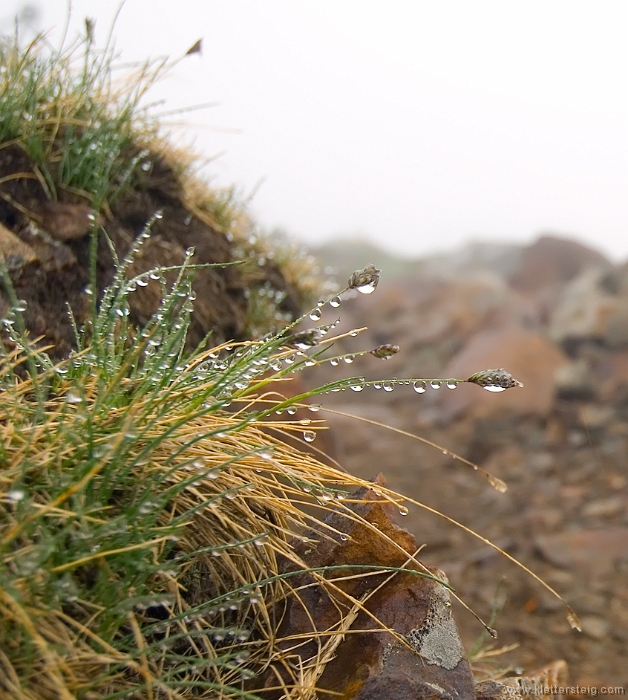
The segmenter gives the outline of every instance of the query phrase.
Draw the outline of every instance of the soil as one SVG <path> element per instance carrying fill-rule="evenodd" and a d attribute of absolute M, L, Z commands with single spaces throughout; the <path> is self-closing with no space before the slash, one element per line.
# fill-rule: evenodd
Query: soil
<path fill-rule="evenodd" d="M 18 299 L 26 301 L 24 317 L 31 336 L 53 346 L 52 355 L 65 358 L 75 345 L 68 303 L 79 326 L 89 318 L 90 302 L 86 289 L 89 283 L 88 260 L 93 219 L 91 205 L 77 194 L 61 191 L 57 202 L 51 200 L 35 165 L 19 145 L 10 143 L 0 146 L 0 255 L 4 258 Z M 154 224 L 151 237 L 142 247 L 128 273 L 134 275 L 154 267 L 182 264 L 186 249 L 195 247 L 195 264 L 232 262 L 238 258 L 237 245 L 222 232 L 208 223 L 209 216 L 197 216 L 186 207 L 181 186 L 172 168 L 160 154 L 152 154 L 150 171 L 142 174 L 141 182 L 100 213 L 99 222 L 106 231 L 120 259 L 127 253 L 134 240 L 158 210 L 163 214 Z M 211 331 L 213 344 L 247 338 L 249 334 L 247 289 L 252 283 L 243 266 L 196 270 L 194 286 L 197 298 L 187 345 L 194 348 Z M 299 311 L 299 294 L 286 281 L 280 269 L 267 261 L 256 273 L 256 284 L 269 283 L 276 290 L 286 292 L 280 311 L 293 314 Z M 139 324 L 145 323 L 156 310 L 161 294 L 159 283 L 152 280 L 147 287 L 137 289 L 129 298 L 132 320 Z M 112 281 L 115 265 L 104 236 L 99 235 L 97 258 L 97 282 L 99 294 Z M 0 295 L 0 315 L 4 316 L 11 304 L 3 291 Z M 166 276 L 171 282 L 177 274 L 173 272 Z"/>

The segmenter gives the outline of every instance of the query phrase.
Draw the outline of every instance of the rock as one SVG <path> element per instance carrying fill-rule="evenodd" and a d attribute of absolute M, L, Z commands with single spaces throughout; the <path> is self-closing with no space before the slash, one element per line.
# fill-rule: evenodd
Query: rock
<path fill-rule="evenodd" d="M 84 237 L 91 231 L 97 221 L 92 208 L 86 205 L 50 201 L 42 204 L 38 207 L 37 214 L 39 214 L 41 226 L 53 239 L 60 241 L 72 240 Z"/>
<path fill-rule="evenodd" d="M 511 277 L 510 282 L 513 288 L 526 293 L 538 293 L 543 287 L 552 287 L 563 284 L 577 277 L 582 271 L 593 267 L 607 269 L 610 265 L 609 261 L 601 254 L 572 240 L 545 235 L 523 250 L 518 270 Z"/>
<path fill-rule="evenodd" d="M 596 389 L 593 374 L 588 362 L 584 357 L 571 361 L 558 368 L 555 373 L 554 379 L 558 398 L 569 400 L 591 400 L 596 394 Z"/>
<path fill-rule="evenodd" d="M 600 640 L 606 637 L 610 630 L 610 623 L 605 619 L 595 615 L 585 615 L 580 618 L 583 633 L 593 639 Z"/>
<path fill-rule="evenodd" d="M 625 496 L 619 495 L 606 498 L 596 499 L 586 504 L 582 509 L 582 515 L 586 517 L 611 517 L 627 511 L 628 504 Z"/>
<path fill-rule="evenodd" d="M 504 367 L 517 379 L 523 382 L 523 388 L 513 388 L 498 394 L 487 392 L 475 386 L 463 383 L 454 391 L 441 390 L 434 398 L 438 403 L 440 421 L 445 424 L 464 414 L 476 418 L 497 414 L 511 413 L 525 415 L 547 416 L 552 406 L 554 397 L 554 377 L 557 370 L 564 366 L 567 360 L 563 353 L 537 332 L 514 328 L 479 332 L 448 365 L 444 373 L 445 377 L 467 377 L 479 370 L 492 367 Z"/>
<path fill-rule="evenodd" d="M 440 570 L 412 562 L 410 558 L 417 549 L 415 538 L 393 522 L 394 507 L 380 499 L 375 491 L 363 489 L 351 498 L 363 502 L 349 505 L 351 517 L 342 511 L 331 512 L 325 520 L 330 535 L 309 534 L 318 544 L 298 543 L 295 549 L 309 567 L 348 565 L 346 569 L 330 572 L 327 577 L 336 579 L 333 586 L 321 587 L 310 574 L 298 575 L 292 585 L 299 588 L 298 596 L 291 596 L 281 611 L 283 620 L 278 631 L 293 656 L 298 654 L 304 667 L 318 653 L 318 644 L 334 637 L 325 636 L 319 642 L 311 638 L 318 631 L 335 630 L 340 634 L 338 626 L 343 624 L 339 610 L 355 610 L 346 635 L 336 638 L 337 643 L 316 684 L 321 693 L 339 694 L 347 700 L 393 697 L 400 700 L 414 698 L 473 698 L 473 678 L 453 619 L 448 589 L 439 581 L 447 582 L 445 576 Z M 348 567 L 368 567 L 373 565 L 402 568 L 421 573 L 404 573 L 355 576 L 356 570 Z M 276 666 L 267 678 L 266 687 L 277 686 L 277 675 L 288 682 L 283 669 Z M 271 690 L 263 692 L 265 697 L 277 697 Z M 295 564 L 286 563 L 286 570 L 295 570 Z M 380 486 L 385 483 L 380 475 L 375 482 Z M 296 638 L 302 640 L 298 647 L 293 643 Z"/>
<path fill-rule="evenodd" d="M 548 535 L 538 535 L 535 540 L 536 545 L 543 556 L 552 563 L 558 566 L 566 568 L 576 568 L 590 575 L 594 578 L 607 576 L 613 571 L 615 562 L 624 557 L 628 548 L 628 527 L 613 527 L 604 529 L 592 530 L 580 530 Z"/>
<path fill-rule="evenodd" d="M 21 270 L 27 265 L 35 261 L 37 257 L 33 249 L 14 234 L 10 230 L 0 223 L 0 255 L 4 260 L 7 269 L 11 272 Z"/>
<path fill-rule="evenodd" d="M 550 318 L 548 330 L 552 339 L 566 347 L 574 347 L 586 340 L 594 340 L 612 349 L 620 349 L 628 346 L 628 293 L 610 293 L 603 283 L 609 273 L 604 269 L 590 269 L 585 271 L 563 288 Z"/>
<path fill-rule="evenodd" d="M 537 696 L 542 696 L 550 700 L 564 697 L 564 690 L 568 679 L 567 663 L 563 660 L 557 660 L 543 667 L 514 678 L 507 678 L 500 680 L 493 680 L 483 681 L 476 684 L 476 700 L 517 700 Z M 555 688 L 556 692 L 547 692 L 546 690 Z"/>

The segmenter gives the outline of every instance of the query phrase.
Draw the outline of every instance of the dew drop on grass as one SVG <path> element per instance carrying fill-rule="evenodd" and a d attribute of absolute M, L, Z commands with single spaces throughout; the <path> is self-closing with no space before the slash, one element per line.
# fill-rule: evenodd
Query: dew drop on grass
<path fill-rule="evenodd" d="M 321 307 L 324 306 L 325 302 L 324 300 L 319 300 L 317 303 L 317 307 Z"/>
<path fill-rule="evenodd" d="M 287 410 L 286 412 L 290 415 L 294 415 L 296 414 L 298 409 L 296 407 L 292 406 L 290 406 Z"/>
<path fill-rule="evenodd" d="M 330 361 L 330 365 L 334 367 L 338 366 L 339 364 L 339 359 L 335 358 L 331 358 Z"/>
<path fill-rule="evenodd" d="M 394 387 L 393 388 L 393 384 L 390 382 L 384 382 L 382 385 L 384 391 L 388 392 L 392 392 Z"/>
<path fill-rule="evenodd" d="M 451 390 L 453 390 L 457 388 L 458 384 L 457 382 L 453 381 L 447 381 L 446 383 L 446 387 Z"/>
<path fill-rule="evenodd" d="M 361 392 L 364 388 L 363 386 L 359 385 L 351 385 L 350 388 L 352 391 L 357 392 Z"/>
<path fill-rule="evenodd" d="M 310 443 L 314 441 L 316 437 L 316 433 L 315 432 L 310 430 L 311 431 L 304 431 L 303 434 L 303 440 L 306 442 Z"/>
<path fill-rule="evenodd" d="M 375 281 L 370 283 L 356 286 L 357 291 L 363 294 L 370 294 L 374 292 L 376 288 L 377 284 Z"/>
<path fill-rule="evenodd" d="M 431 381 L 430 383 L 430 387 L 435 390 L 439 390 L 440 389 L 442 385 L 440 381 Z"/>
<path fill-rule="evenodd" d="M 306 367 L 310 367 L 315 365 L 316 364 L 315 360 L 309 359 L 304 362 L 304 366 Z"/>
<path fill-rule="evenodd" d="M 21 489 L 13 489 L 8 492 L 7 495 L 9 499 L 15 502 L 18 502 L 24 499 L 26 495 L 25 491 Z"/>
<path fill-rule="evenodd" d="M 295 357 L 294 355 L 290 355 L 292 356 L 285 357 L 284 360 L 285 364 L 290 365 L 294 363 L 296 358 Z"/>
<path fill-rule="evenodd" d="M 317 308 L 317 309 L 312 310 L 309 315 L 309 318 L 314 321 L 319 321 L 322 317 L 321 311 Z"/>
<path fill-rule="evenodd" d="M 317 412 L 321 409 L 321 405 L 319 404 L 312 404 L 307 408 L 312 412 Z"/>
<path fill-rule="evenodd" d="M 423 381 L 418 381 L 413 383 L 413 387 L 414 391 L 420 394 L 422 394 L 426 392 L 427 388 L 426 383 Z"/>
<path fill-rule="evenodd" d="M 329 304 L 334 308 L 338 308 L 341 304 L 341 300 L 339 296 L 336 296 L 330 300 Z"/>
<path fill-rule="evenodd" d="M 260 458 L 266 460 L 271 460 L 273 457 L 273 451 L 271 450 L 263 450 L 258 453 Z"/>
<path fill-rule="evenodd" d="M 81 396 L 74 392 L 70 391 L 66 394 L 66 402 L 70 404 L 78 404 L 82 402 L 83 400 Z"/>
<path fill-rule="evenodd" d="M 373 385 L 374 389 L 378 390 L 382 388 L 382 384 L 380 383 L 374 383 Z"/>
<path fill-rule="evenodd" d="M 487 477 L 489 482 L 495 489 L 501 493 L 507 492 L 507 484 L 502 480 L 489 474 Z"/>
<path fill-rule="evenodd" d="M 408 508 L 404 506 L 399 506 L 399 511 L 400 515 L 405 516 L 407 516 L 409 512 Z"/>
<path fill-rule="evenodd" d="M 497 393 L 505 391 L 506 389 L 505 387 L 494 385 L 488 385 L 481 387 L 486 390 L 493 393 Z"/>
<path fill-rule="evenodd" d="M 348 355 L 343 358 L 343 359 L 345 363 L 350 364 L 354 362 L 354 358 L 352 355 Z"/>
<path fill-rule="evenodd" d="M 574 629 L 581 632 L 582 630 L 581 624 L 579 618 L 571 608 L 568 608 L 567 619 L 572 629 Z"/>

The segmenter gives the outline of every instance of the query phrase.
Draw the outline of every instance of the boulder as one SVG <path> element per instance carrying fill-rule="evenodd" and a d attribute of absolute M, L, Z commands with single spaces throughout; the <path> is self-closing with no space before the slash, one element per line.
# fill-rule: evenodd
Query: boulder
<path fill-rule="evenodd" d="M 524 249 L 517 269 L 510 279 L 510 283 L 514 289 L 527 293 L 537 293 L 544 288 L 561 285 L 575 278 L 583 271 L 589 268 L 607 268 L 611 265 L 604 256 L 597 252 L 572 240 L 548 235 L 543 235 L 534 243 Z"/>
<path fill-rule="evenodd" d="M 469 384 L 460 384 L 454 392 L 444 388 L 436 392 L 430 392 L 430 398 L 436 402 L 438 422 L 445 424 L 464 414 L 476 418 L 507 414 L 547 416 L 553 406 L 555 387 L 555 373 L 567 364 L 567 359 L 563 352 L 538 332 L 513 327 L 501 330 L 488 330 L 477 333 L 446 367 L 443 377 L 467 378 L 476 371 L 496 367 L 503 367 L 523 384 L 523 388 L 516 387 L 500 393 L 491 393 Z"/>

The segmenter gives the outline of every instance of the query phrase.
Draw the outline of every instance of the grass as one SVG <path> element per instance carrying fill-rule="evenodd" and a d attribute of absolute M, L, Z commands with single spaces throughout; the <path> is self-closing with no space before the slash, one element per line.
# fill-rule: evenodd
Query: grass
<path fill-rule="evenodd" d="M 266 419 L 281 412 L 288 418 L 272 423 L 273 431 L 300 436 L 304 443 L 312 442 L 323 425 L 318 419 L 291 419 L 291 414 L 322 393 L 371 385 L 359 377 L 344 378 L 297 396 L 281 396 L 278 387 L 308 365 L 340 359 L 324 353 L 336 338 L 326 339 L 324 326 L 298 333 L 290 327 L 263 340 L 199 349 L 187 357 L 184 352 L 186 332 L 193 304 L 191 297 L 192 256 L 180 269 L 176 283 L 168 290 L 162 268 L 127 280 L 126 273 L 134 256 L 150 234 L 148 226 L 119 268 L 92 321 L 94 343 L 87 344 L 85 331 L 77 328 L 77 353 L 56 365 L 20 331 L 20 301 L 14 298 L 14 312 L 2 321 L 8 340 L 0 375 L 2 448 L 0 479 L 0 649 L 0 666 L 15 698 L 54 697 L 117 698 L 137 691 L 152 696 L 252 697 L 256 677 L 281 650 L 272 628 L 272 609 L 294 592 L 290 574 L 280 572 L 279 559 L 291 560 L 300 572 L 308 568 L 295 554 L 292 543 L 309 529 L 322 538 L 330 534 L 320 516 L 332 509 L 353 517 L 343 500 L 349 491 L 368 484 L 295 448 L 269 433 Z M 128 321 L 128 297 L 152 275 L 165 287 L 161 308 L 142 330 L 133 328 Z M 292 667 L 286 697 L 313 697 L 314 688 L 301 688 L 302 669 Z M 371 485 L 384 500 L 407 512 L 403 496 Z M 320 584 L 333 587 L 333 566 L 316 572 Z M 4 281 L 10 296 L 12 287 L 5 272 Z M 352 278 L 349 287 L 365 283 Z"/>

